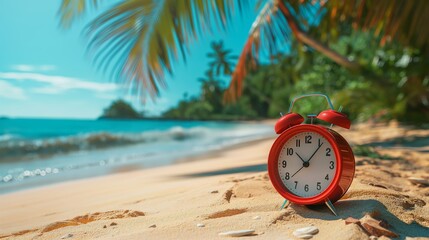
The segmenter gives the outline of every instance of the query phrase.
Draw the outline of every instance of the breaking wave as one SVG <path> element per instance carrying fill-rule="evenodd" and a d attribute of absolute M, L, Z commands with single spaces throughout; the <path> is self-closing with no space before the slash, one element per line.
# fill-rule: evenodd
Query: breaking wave
<path fill-rule="evenodd" d="M 213 129 L 198 127 L 186 129 L 181 127 L 174 127 L 166 131 L 157 131 L 138 133 L 117 133 L 101 132 L 78 135 L 77 136 L 30 140 L 20 139 L 11 135 L 0 135 L 0 154 L 2 162 L 20 160 L 26 160 L 43 157 L 47 157 L 58 154 L 62 154 L 77 151 L 86 150 L 90 150 L 135 144 L 148 143 L 152 143 L 160 141 L 185 141 L 189 139 L 202 138 L 214 132 Z"/>

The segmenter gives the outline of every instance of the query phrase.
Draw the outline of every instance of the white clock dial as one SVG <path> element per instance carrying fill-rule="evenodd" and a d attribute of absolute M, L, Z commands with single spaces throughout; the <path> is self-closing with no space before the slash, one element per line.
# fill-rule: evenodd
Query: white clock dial
<path fill-rule="evenodd" d="M 300 197 L 304 197 L 306 198 L 315 196 L 323 192 L 330 184 L 334 178 L 337 165 L 335 153 L 330 143 L 321 135 L 315 132 L 301 132 L 290 138 L 284 145 L 279 155 L 278 162 L 278 174 L 284 185 L 290 192 Z"/>

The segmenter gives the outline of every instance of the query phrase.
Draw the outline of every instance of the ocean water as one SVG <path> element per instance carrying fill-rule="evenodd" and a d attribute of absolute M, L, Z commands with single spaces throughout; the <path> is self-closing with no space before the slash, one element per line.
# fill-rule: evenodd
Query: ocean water
<path fill-rule="evenodd" d="M 181 121 L 157 120 L 69 120 L 47 119 L 0 119 L 0 194 L 70 180 L 102 175 L 117 172 L 171 164 L 181 159 L 210 151 L 221 150 L 226 147 L 241 143 L 265 138 L 273 136 L 274 132 L 271 125 L 248 123 L 217 122 Z"/>

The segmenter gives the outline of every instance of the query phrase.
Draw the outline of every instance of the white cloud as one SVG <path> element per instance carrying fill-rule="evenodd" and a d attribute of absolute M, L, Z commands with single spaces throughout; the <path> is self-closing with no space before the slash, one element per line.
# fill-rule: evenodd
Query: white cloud
<path fill-rule="evenodd" d="M 42 71 L 52 71 L 56 69 L 56 66 L 52 65 L 42 65 L 38 67 L 40 68 L 39 69 Z"/>
<path fill-rule="evenodd" d="M 62 76 L 56 76 L 37 73 L 10 72 L 9 72 L 0 72 L 0 78 L 11 80 L 22 81 L 33 81 L 47 84 L 45 86 L 33 88 L 34 92 L 46 94 L 58 94 L 68 90 L 76 89 L 87 90 L 99 93 L 104 93 L 113 91 L 119 89 L 118 85 L 111 83 L 102 83 L 87 81 L 78 78 L 74 78 Z"/>
<path fill-rule="evenodd" d="M 12 65 L 11 68 L 18 71 L 29 72 L 37 72 L 42 71 L 42 72 L 55 70 L 56 68 L 56 66 L 52 65 L 34 65 L 20 64 L 18 65 Z"/>
<path fill-rule="evenodd" d="M 0 97 L 7 98 L 11 99 L 22 100 L 26 99 L 23 89 L 20 88 L 13 85 L 6 81 L 0 80 Z"/>

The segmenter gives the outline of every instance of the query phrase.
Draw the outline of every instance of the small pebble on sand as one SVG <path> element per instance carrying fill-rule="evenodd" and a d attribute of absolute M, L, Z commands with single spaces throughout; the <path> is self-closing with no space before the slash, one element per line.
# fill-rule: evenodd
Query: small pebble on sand
<path fill-rule="evenodd" d="M 200 227 L 205 227 L 205 224 L 201 223 L 199 223 L 195 226 Z"/>
<path fill-rule="evenodd" d="M 214 194 L 220 192 L 217 190 L 215 190 L 210 193 Z"/>
<path fill-rule="evenodd" d="M 69 234 L 62 236 L 61 239 L 65 239 L 73 237 L 73 234 L 69 233 Z"/>
<path fill-rule="evenodd" d="M 156 228 L 156 224 L 152 224 L 154 225 L 150 225 L 149 228 Z"/>
<path fill-rule="evenodd" d="M 240 230 L 230 231 L 222 232 L 218 234 L 219 236 L 236 237 L 245 236 L 253 234 L 256 231 L 252 229 L 248 229 L 250 230 Z"/>
<path fill-rule="evenodd" d="M 109 225 L 112 226 L 119 225 L 115 222 L 113 222 Z"/>
<path fill-rule="evenodd" d="M 259 216 L 255 216 L 251 219 L 256 220 L 260 220 L 262 218 Z"/>
<path fill-rule="evenodd" d="M 413 183 L 415 184 L 419 184 L 427 186 L 429 186 L 429 181 L 425 179 L 416 177 L 409 177 L 408 180 Z"/>
<path fill-rule="evenodd" d="M 307 226 L 309 227 L 300 228 L 294 231 L 293 234 L 295 237 L 303 239 L 308 239 L 313 238 L 311 237 L 319 232 L 319 229 L 317 227 L 313 226 Z"/>
<path fill-rule="evenodd" d="M 105 226 L 104 224 L 103 228 L 107 228 L 106 224 Z"/>

